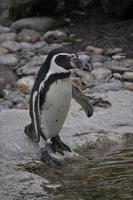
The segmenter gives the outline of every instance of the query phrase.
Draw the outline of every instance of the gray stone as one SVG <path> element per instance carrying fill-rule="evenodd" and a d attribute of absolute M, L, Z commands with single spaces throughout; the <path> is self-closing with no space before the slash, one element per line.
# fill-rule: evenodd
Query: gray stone
<path fill-rule="evenodd" d="M 34 83 L 35 81 L 35 79 L 31 76 L 28 76 L 24 77 L 20 79 L 16 82 L 16 89 L 21 92 L 23 93 L 30 94 Z"/>
<path fill-rule="evenodd" d="M 34 44 L 33 44 L 26 42 L 21 42 L 20 44 L 22 49 L 28 49 L 35 50 L 35 48 Z"/>
<path fill-rule="evenodd" d="M 93 69 L 102 68 L 104 66 L 102 62 L 93 62 L 92 65 Z"/>
<path fill-rule="evenodd" d="M 57 43 L 53 43 L 53 44 L 48 45 L 50 46 L 44 47 L 42 48 L 41 51 L 43 54 L 47 54 L 51 51 L 56 48 L 62 47 L 62 44 Z"/>
<path fill-rule="evenodd" d="M 121 80 L 122 79 L 122 75 L 118 73 L 113 73 L 113 77 L 116 79 Z"/>
<path fill-rule="evenodd" d="M 62 31 L 58 30 L 54 30 L 56 31 L 49 31 L 44 34 L 44 39 L 48 40 L 50 43 L 57 42 L 58 43 L 59 42 L 60 43 L 66 41 L 68 37 L 66 33 Z"/>
<path fill-rule="evenodd" d="M 133 82 L 133 72 L 125 72 L 122 76 L 123 81 L 124 80 Z"/>
<path fill-rule="evenodd" d="M 46 56 L 42 55 L 38 56 L 32 57 L 34 58 L 25 65 L 17 69 L 17 74 L 20 75 L 37 75 L 38 71 L 43 63 L 45 62 L 46 58 Z"/>
<path fill-rule="evenodd" d="M 15 52 L 21 49 L 21 45 L 17 42 L 13 41 L 6 41 L 8 42 L 4 42 L 0 45 L 4 48 L 5 48 L 10 52 Z"/>
<path fill-rule="evenodd" d="M 3 89 L 4 88 L 9 85 L 12 86 L 14 86 L 15 82 L 16 82 L 17 78 L 14 72 L 11 71 L 8 67 L 4 66 L 0 66 L 0 85 Z"/>
<path fill-rule="evenodd" d="M 21 42 L 28 42 L 33 43 L 37 42 L 40 38 L 40 33 L 39 33 L 34 30 L 24 29 L 22 29 L 20 33 L 18 35 L 18 40 Z"/>
<path fill-rule="evenodd" d="M 3 33 L 7 33 L 11 31 L 9 27 L 5 27 L 0 25 L 0 34 Z"/>
<path fill-rule="evenodd" d="M 30 29 L 35 30 L 40 32 L 44 32 L 46 31 L 54 25 L 55 25 L 55 20 L 53 18 L 47 17 L 34 17 L 32 18 L 24 18 L 17 21 L 13 23 L 12 23 L 11 27 L 14 31 L 14 29 L 17 31 L 19 31 L 23 29 Z"/>
<path fill-rule="evenodd" d="M 15 65 L 19 62 L 18 61 L 17 57 L 13 54 L 4 54 L 6 55 L 1 55 L 0 58 L 0 65 L 14 66 Z"/>
<path fill-rule="evenodd" d="M 104 81 L 108 79 L 112 76 L 112 74 L 111 70 L 103 68 L 97 68 L 99 69 L 94 69 L 91 73 L 94 77 L 96 80 L 100 81 Z"/>
<path fill-rule="evenodd" d="M 8 50 L 2 47 L 0 47 L 0 55 L 2 55 L 8 53 Z"/>
<path fill-rule="evenodd" d="M 92 46 L 86 46 L 85 51 L 89 52 L 87 53 L 98 54 L 103 54 L 104 52 L 105 51 L 101 48 L 96 47 Z"/>
<path fill-rule="evenodd" d="M 3 33 L 1 34 L 0 35 L 0 43 L 5 42 L 9 40 L 13 41 L 17 40 L 17 34 L 15 33 Z"/>
<path fill-rule="evenodd" d="M 112 59 L 117 60 L 121 60 L 126 58 L 126 56 L 125 55 L 121 55 L 117 54 L 117 55 L 112 56 Z"/>
<path fill-rule="evenodd" d="M 129 82 L 124 82 L 124 89 L 131 91 L 133 91 L 133 83 Z"/>
<path fill-rule="evenodd" d="M 94 63 L 98 62 L 103 63 L 108 60 L 110 59 L 102 55 L 92 55 L 91 58 L 91 62 Z"/>
<path fill-rule="evenodd" d="M 112 56 L 118 53 L 124 52 L 123 51 L 123 49 L 121 48 L 108 48 L 107 50 L 106 48 L 105 55 L 110 56 Z"/>

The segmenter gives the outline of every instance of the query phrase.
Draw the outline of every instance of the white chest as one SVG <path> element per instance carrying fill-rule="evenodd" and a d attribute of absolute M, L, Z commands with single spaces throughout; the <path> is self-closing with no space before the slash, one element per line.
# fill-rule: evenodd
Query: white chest
<path fill-rule="evenodd" d="M 47 93 L 46 97 L 45 102 L 42 108 L 43 108 L 41 112 L 41 128 L 43 133 L 47 139 L 53 137 L 57 135 L 61 129 L 68 113 L 70 105 L 72 94 L 72 87 L 71 83 L 70 78 L 66 78 L 66 79 L 56 81 L 51 85 L 49 90 Z"/>

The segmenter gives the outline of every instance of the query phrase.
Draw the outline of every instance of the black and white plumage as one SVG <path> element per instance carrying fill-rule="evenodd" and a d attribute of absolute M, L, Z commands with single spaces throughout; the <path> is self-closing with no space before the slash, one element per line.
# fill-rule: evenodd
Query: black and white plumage
<path fill-rule="evenodd" d="M 45 62 L 40 69 L 31 93 L 29 110 L 31 119 L 31 124 L 25 127 L 25 133 L 35 141 L 40 143 L 40 138 L 43 138 L 44 140 L 51 139 L 54 152 L 58 151 L 63 154 L 63 151 L 71 151 L 69 147 L 60 140 L 59 133 L 67 116 L 69 110 L 72 94 L 72 86 L 70 78 L 70 69 L 78 66 L 83 64 L 78 58 L 77 54 L 73 51 L 65 48 L 59 48 L 50 52 Z M 42 157 L 47 163 L 53 165 L 54 161 L 45 148 L 42 153 L 43 153 Z"/>

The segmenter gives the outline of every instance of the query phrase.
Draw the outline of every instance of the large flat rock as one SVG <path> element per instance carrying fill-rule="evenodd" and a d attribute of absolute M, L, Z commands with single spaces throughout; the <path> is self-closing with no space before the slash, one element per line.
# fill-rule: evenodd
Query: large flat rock
<path fill-rule="evenodd" d="M 47 196 L 45 192 L 42 187 L 42 182 L 47 182 L 47 181 L 38 176 L 25 172 L 21 169 L 18 170 L 17 164 L 21 162 L 27 162 L 32 159 L 36 160 L 40 160 L 40 155 L 39 146 L 31 141 L 24 133 L 24 127 L 28 124 L 30 120 L 29 116 L 28 111 L 16 110 L 3 110 L 0 114 L 0 161 L 1 170 L 0 185 L 1 186 L 0 193 L 0 200 L 9 199 L 22 198 L 27 199 L 28 194 L 32 199 L 36 199 L 39 192 L 40 192 L 39 199 L 47 199 Z M 117 144 L 123 145 L 127 141 L 133 142 L 133 93 L 129 91 L 117 91 L 115 92 L 110 92 L 103 94 L 96 94 L 101 96 L 112 104 L 112 106 L 106 109 L 102 108 L 95 108 L 94 114 L 91 118 L 87 118 L 84 112 L 82 111 L 80 106 L 73 100 L 70 111 L 68 117 L 60 134 L 64 142 L 70 146 L 73 150 L 86 143 L 93 145 L 98 145 L 107 146 Z"/>

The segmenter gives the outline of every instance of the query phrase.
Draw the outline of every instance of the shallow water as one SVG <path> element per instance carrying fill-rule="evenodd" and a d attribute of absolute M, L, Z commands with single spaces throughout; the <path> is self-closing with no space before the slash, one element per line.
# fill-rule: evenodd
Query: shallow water
<path fill-rule="evenodd" d="M 51 184 L 43 185 L 44 189 L 51 195 L 53 195 L 52 199 L 57 200 L 102 200 L 133 200 L 133 147 L 129 145 L 121 147 L 116 145 L 111 148 L 104 149 L 96 147 L 97 148 L 90 148 L 86 145 L 85 147 L 76 151 L 79 153 L 79 157 L 68 159 L 60 166 L 56 168 L 49 168 L 46 166 L 42 169 L 34 172 L 39 175 L 48 179 Z"/>

